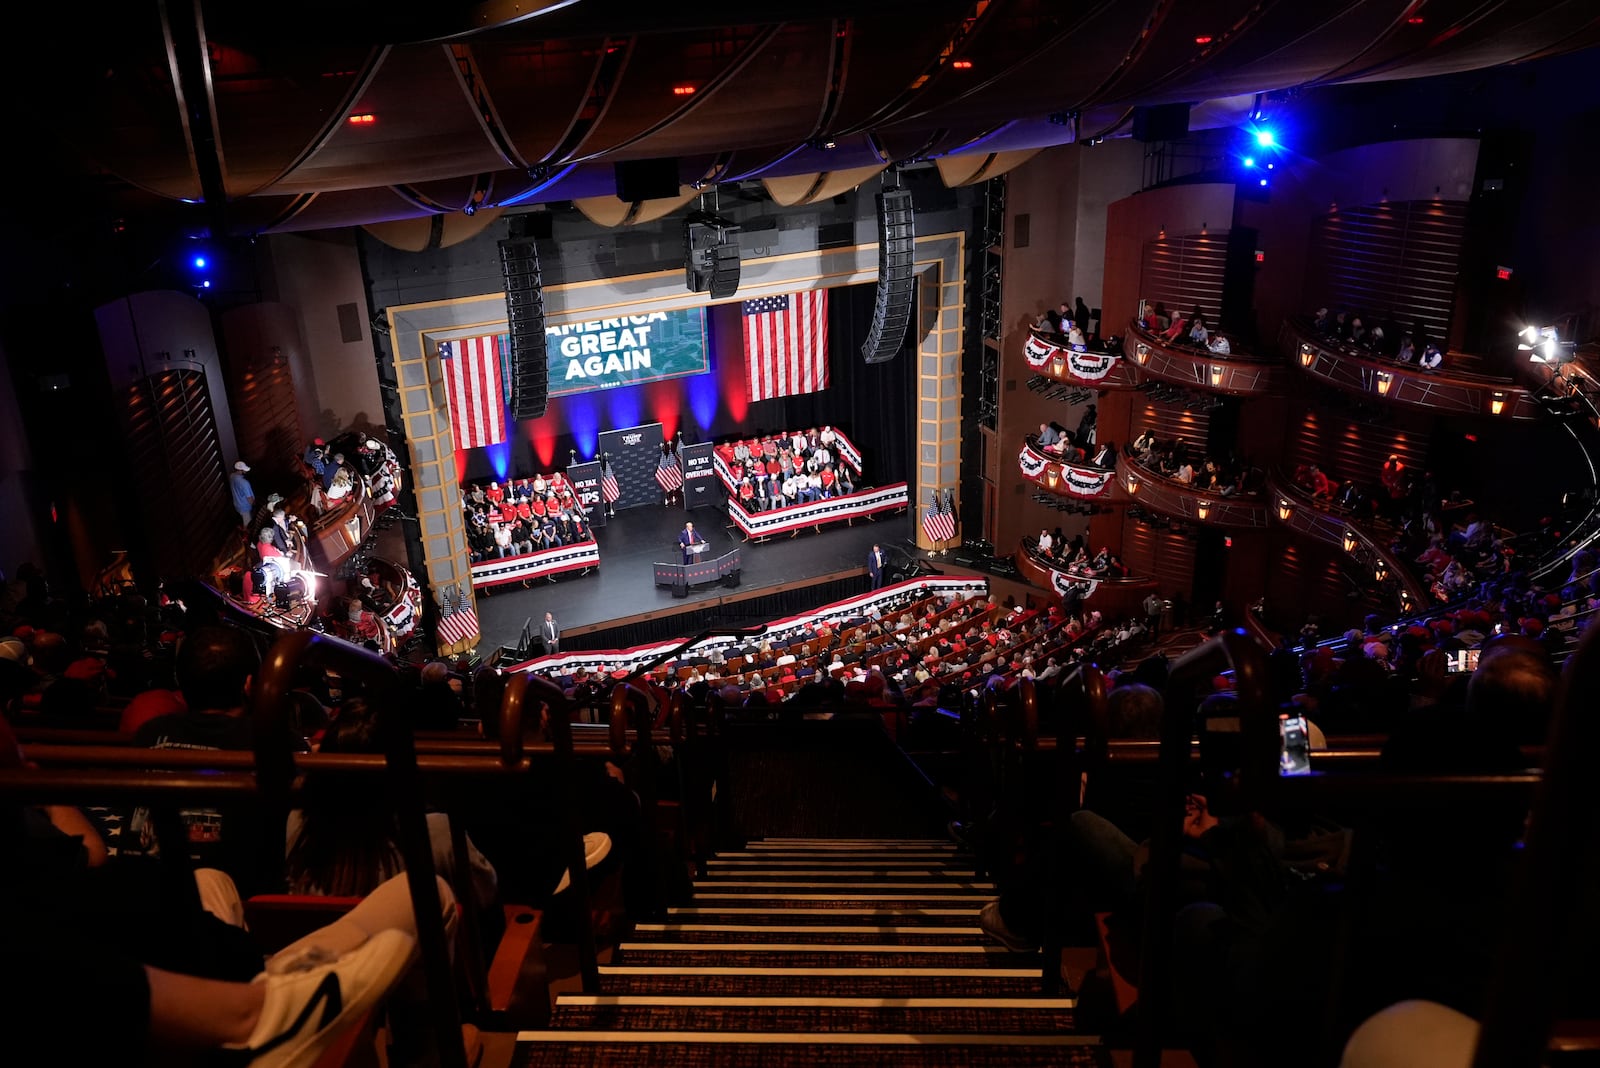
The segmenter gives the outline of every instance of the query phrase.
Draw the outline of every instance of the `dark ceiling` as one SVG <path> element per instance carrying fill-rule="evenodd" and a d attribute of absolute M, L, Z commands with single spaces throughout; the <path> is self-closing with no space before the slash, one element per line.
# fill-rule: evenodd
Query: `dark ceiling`
<path fill-rule="evenodd" d="M 961 152 L 1023 149 L 1127 132 L 1134 105 L 1210 101 L 1215 115 L 1246 111 L 1251 95 L 1317 85 L 1414 78 L 1522 62 L 1600 43 L 1600 5 L 1593 0 L 978 0 L 839 0 L 833 3 L 623 4 L 595 0 L 433 5 L 417 13 L 364 5 L 360 20 L 335 5 L 125 1 L 74 27 L 71 43 L 11 64 L 6 75 L 26 131 L 12 153 L 46 152 L 57 165 L 101 174 L 155 197 L 224 206 L 216 220 L 234 231 L 302 230 L 460 210 L 475 198 L 485 206 L 565 200 L 614 192 L 614 162 L 676 156 L 683 183 L 809 174 Z"/>

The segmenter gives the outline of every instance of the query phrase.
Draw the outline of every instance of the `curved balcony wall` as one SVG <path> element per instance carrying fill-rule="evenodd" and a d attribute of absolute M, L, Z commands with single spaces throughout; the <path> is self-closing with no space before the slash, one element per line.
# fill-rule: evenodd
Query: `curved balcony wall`
<path fill-rule="evenodd" d="M 1116 471 L 1115 467 L 1101 467 L 1080 463 L 1067 463 L 1047 455 L 1037 442 L 1037 435 L 1029 435 L 1019 456 L 1019 468 L 1025 478 L 1051 493 L 1078 499 L 1104 501 L 1112 498 Z"/>
<path fill-rule="evenodd" d="M 1281 472 L 1273 471 L 1268 475 L 1268 489 L 1272 497 L 1274 518 L 1291 531 L 1339 547 L 1345 552 L 1365 558 L 1373 563 L 1375 582 L 1397 581 L 1412 605 L 1419 606 L 1429 603 L 1427 592 L 1408 567 L 1389 552 L 1382 539 L 1369 532 L 1349 514 L 1313 497 Z M 1385 577 L 1376 578 L 1380 565 Z"/>
<path fill-rule="evenodd" d="M 1037 329 L 1030 329 L 1023 350 L 1027 364 L 1036 373 L 1061 383 L 1097 390 L 1136 389 L 1139 384 L 1121 351 L 1099 351 L 1075 350 L 1066 345 L 1061 336 Z"/>
<path fill-rule="evenodd" d="M 1083 602 L 1109 618 L 1143 615 L 1141 602 L 1156 586 L 1155 580 L 1147 577 L 1109 578 L 1072 574 L 1054 565 L 1035 552 L 1033 539 L 1025 539 L 1015 553 L 1015 560 L 1022 577 L 1031 584 L 1063 596 L 1073 589 L 1081 592 Z"/>
<path fill-rule="evenodd" d="M 1116 468 L 1117 480 L 1130 500 L 1149 510 L 1211 526 L 1235 528 L 1265 528 L 1269 520 L 1269 501 L 1259 493 L 1224 497 L 1213 492 L 1197 490 L 1158 473 L 1127 457 L 1121 457 Z"/>
<path fill-rule="evenodd" d="M 1222 356 L 1194 347 L 1170 343 L 1130 321 L 1123 343 L 1124 359 L 1133 365 L 1139 375 L 1201 391 L 1244 397 L 1264 395 L 1279 391 L 1286 377 L 1282 365 L 1236 353 Z"/>
<path fill-rule="evenodd" d="M 1539 419 L 1544 411 L 1528 390 L 1510 378 L 1447 370 L 1428 372 L 1414 365 L 1399 363 L 1314 332 L 1307 320 L 1292 320 L 1284 324 L 1281 335 L 1284 349 L 1294 352 L 1296 365 L 1307 375 L 1337 389 L 1388 403 L 1426 410 L 1437 414 L 1474 415 L 1513 420 Z"/>

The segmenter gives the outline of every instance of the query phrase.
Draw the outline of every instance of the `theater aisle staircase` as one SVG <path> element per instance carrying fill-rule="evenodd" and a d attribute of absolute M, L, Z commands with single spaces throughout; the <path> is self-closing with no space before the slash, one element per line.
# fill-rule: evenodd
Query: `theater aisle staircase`
<path fill-rule="evenodd" d="M 978 910 L 995 892 L 949 842 L 927 840 L 767 838 L 710 859 L 690 905 L 671 909 L 664 923 L 640 924 L 612 964 L 601 967 L 601 994 L 560 996 L 548 1031 L 521 1032 L 513 1064 L 530 1068 L 601 1064 L 681 1066 L 1020 1065 L 1090 1066 L 1110 1063 L 1096 1038 L 1073 1034 L 1073 997 L 1041 994 L 1040 956 L 1014 953 L 990 941 L 978 927 Z"/>

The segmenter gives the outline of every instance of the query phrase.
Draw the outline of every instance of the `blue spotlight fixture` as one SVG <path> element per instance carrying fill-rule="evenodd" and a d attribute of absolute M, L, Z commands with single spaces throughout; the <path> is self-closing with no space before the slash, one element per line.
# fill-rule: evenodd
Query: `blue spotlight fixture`
<path fill-rule="evenodd" d="M 195 256 L 193 260 L 193 266 L 197 269 L 204 269 L 207 265 L 208 261 L 206 257 L 202 255 L 200 256 Z"/>
<path fill-rule="evenodd" d="M 1272 130 L 1267 128 L 1261 128 L 1256 131 L 1255 136 L 1256 143 L 1262 147 L 1271 147 L 1275 145 L 1275 136 Z"/>
<path fill-rule="evenodd" d="M 1247 168 L 1251 168 L 1255 166 L 1255 159 L 1249 156 L 1245 156 L 1242 161 L 1243 166 Z"/>
<path fill-rule="evenodd" d="M 1263 187 L 1268 185 L 1268 178 L 1261 178 L 1259 181 L 1259 185 Z"/>

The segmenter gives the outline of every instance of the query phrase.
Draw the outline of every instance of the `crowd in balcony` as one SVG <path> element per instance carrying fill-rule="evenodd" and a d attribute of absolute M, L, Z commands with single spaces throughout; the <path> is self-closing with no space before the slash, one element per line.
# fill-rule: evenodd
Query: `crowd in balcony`
<path fill-rule="evenodd" d="M 1180 440 L 1162 441 L 1147 427 L 1130 446 L 1129 457 L 1144 468 L 1193 490 L 1214 494 L 1220 497 L 1248 496 L 1260 492 L 1264 484 L 1264 473 L 1231 454 L 1220 458 L 1196 449 L 1188 443 Z"/>
<path fill-rule="evenodd" d="M 1399 365 L 1412 367 L 1427 372 L 1437 371 L 1444 362 L 1443 354 L 1428 336 L 1424 325 L 1419 319 L 1408 333 L 1396 320 L 1339 309 L 1332 312 L 1325 306 L 1317 310 L 1311 324 L 1313 331 L 1325 338 L 1330 343 L 1374 357 L 1392 360 Z"/>
<path fill-rule="evenodd" d="M 1062 301 L 1057 308 L 1049 309 L 1034 322 L 1034 329 L 1057 337 L 1068 347 L 1076 351 L 1086 351 L 1090 341 L 1095 340 L 1095 336 L 1090 334 L 1091 312 L 1080 295 L 1072 304 Z"/>
<path fill-rule="evenodd" d="M 536 474 L 533 478 L 473 485 L 463 488 L 462 503 L 469 550 L 473 563 L 514 556 L 591 540 L 593 536 L 589 521 L 564 473 L 558 471 L 550 474 Z"/>
<path fill-rule="evenodd" d="M 1114 468 L 1118 454 L 1115 442 L 1097 440 L 1097 404 L 1091 403 L 1086 406 L 1074 431 L 1052 421 L 1040 423 L 1035 441 L 1041 451 L 1048 457 L 1064 463 L 1079 464 L 1102 468 Z"/>
<path fill-rule="evenodd" d="M 1108 546 L 1103 546 L 1094 554 L 1089 553 L 1087 540 L 1081 532 L 1068 540 L 1059 526 L 1052 532 L 1045 528 L 1033 539 L 1024 538 L 1024 547 L 1042 563 L 1051 568 L 1075 577 L 1087 579 L 1116 579 L 1128 577 L 1130 573 L 1128 568 Z"/>
<path fill-rule="evenodd" d="M 1216 329 L 1199 305 L 1195 304 L 1187 314 L 1169 312 L 1160 300 L 1143 306 L 1138 324 L 1141 328 L 1156 335 L 1166 344 L 1180 348 L 1187 347 L 1209 354 L 1223 356 L 1232 355 L 1232 344 L 1229 337 Z"/>

